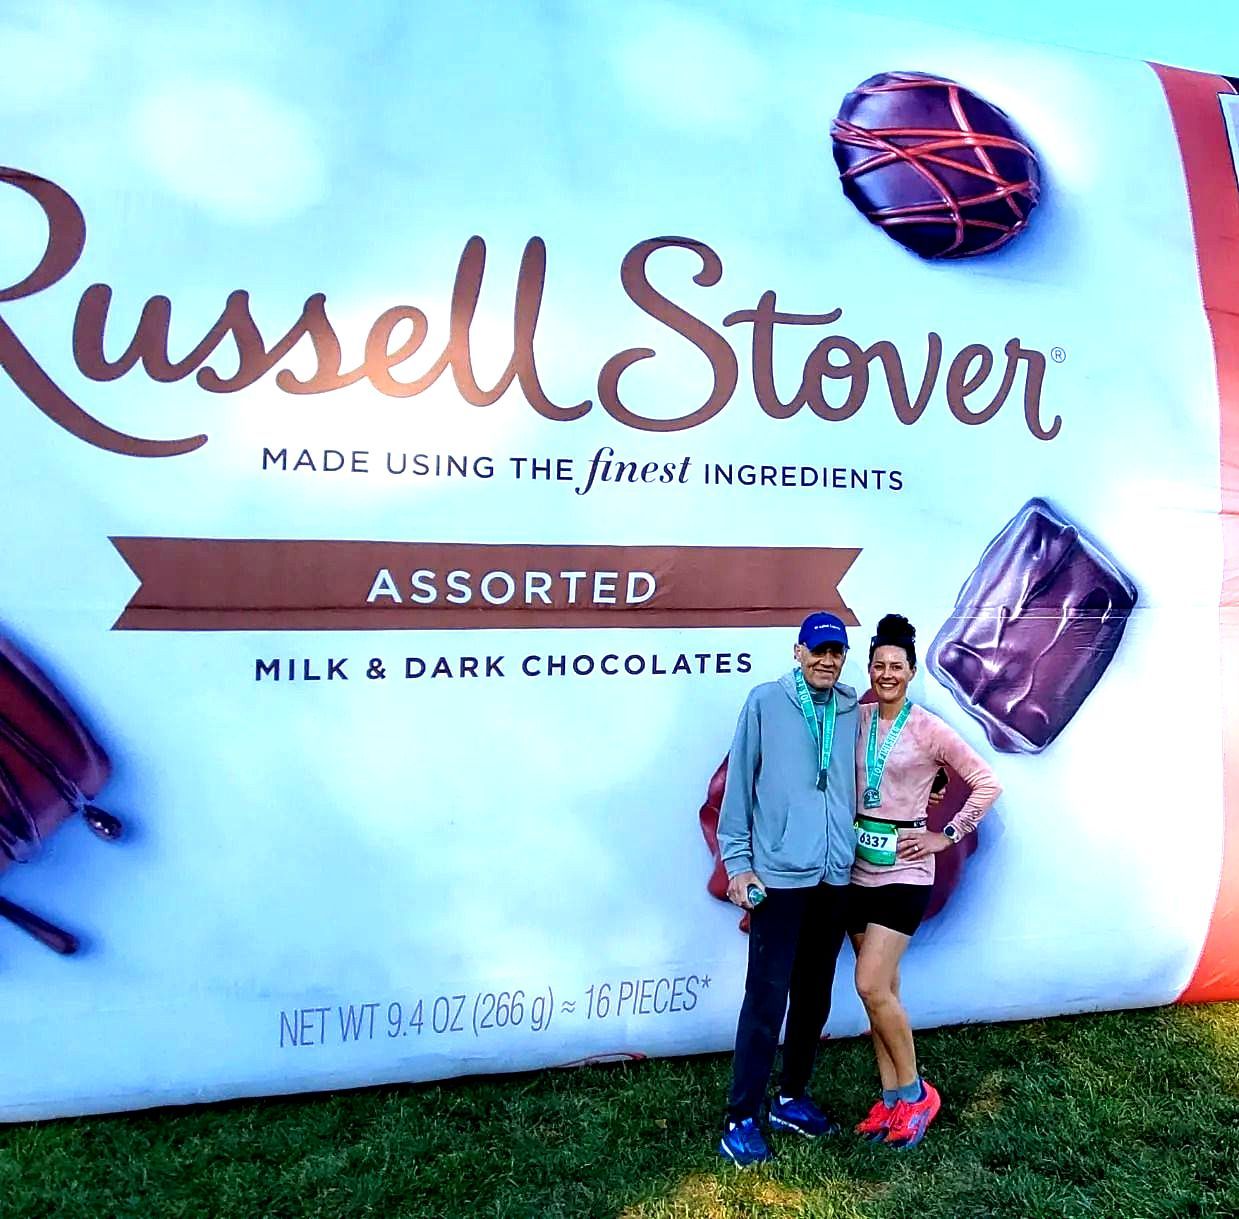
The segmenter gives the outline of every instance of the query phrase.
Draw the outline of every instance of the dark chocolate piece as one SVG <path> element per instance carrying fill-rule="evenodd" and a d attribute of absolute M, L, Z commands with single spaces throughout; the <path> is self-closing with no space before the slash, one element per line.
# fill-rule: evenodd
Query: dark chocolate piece
<path fill-rule="evenodd" d="M 986 831 L 982 825 L 936 855 L 933 881 L 930 898 L 924 916 L 926 921 L 935 917 L 944 907 L 960 881 L 969 860 L 977 849 L 980 835 Z M 926 809 L 927 827 L 932 832 L 941 833 L 943 829 L 963 807 L 971 795 L 971 788 L 953 768 L 943 767 L 938 774 L 947 780 L 940 789 L 936 777 L 934 788 L 942 791 L 942 799 L 937 805 L 929 804 Z"/>
<path fill-rule="evenodd" d="M 26 862 L 36 854 L 42 843 L 68 816 L 80 812 L 94 833 L 110 841 L 120 837 L 123 829 L 120 819 L 90 804 L 111 773 L 108 758 L 70 706 L 41 671 L 12 644 L 0 638 L 0 873 L 12 862 Z M 6 918 L 60 953 L 76 952 L 77 938 L 12 903 L 0 898 L 0 918 Z"/>
<path fill-rule="evenodd" d="M 916 72 L 890 72 L 871 77 L 846 96 L 831 129 L 833 148 L 845 195 L 870 222 L 883 228 L 893 239 L 926 259 L 967 257 L 995 250 L 1017 236 L 1026 226 L 1040 195 L 1040 173 L 1037 155 L 1005 113 L 953 80 Z"/>
<path fill-rule="evenodd" d="M 930 669 L 966 711 L 982 725 L 991 743 L 1002 752 L 1041 752 L 1057 737 L 1090 693 L 1113 658 L 1138 595 L 1133 581 L 1097 544 L 1042 499 L 1030 500 L 992 541 L 957 598 L 954 614 L 939 631 L 927 654 Z"/>
<path fill-rule="evenodd" d="M 722 761 L 708 783 L 706 798 L 698 813 L 700 827 L 713 859 L 712 871 L 707 881 L 707 891 L 718 900 L 728 902 L 729 877 L 722 861 L 717 833 L 722 801 L 724 796 L 729 757 L 729 753 Z M 746 934 L 749 930 L 750 920 L 749 911 L 743 911 L 739 923 L 740 930 Z"/>

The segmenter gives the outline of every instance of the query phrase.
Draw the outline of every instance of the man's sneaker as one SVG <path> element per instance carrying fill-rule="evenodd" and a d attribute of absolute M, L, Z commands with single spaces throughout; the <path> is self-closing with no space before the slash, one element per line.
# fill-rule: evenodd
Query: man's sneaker
<path fill-rule="evenodd" d="M 925 1095 L 919 1102 L 899 1101 L 885 1139 L 886 1145 L 899 1148 L 914 1148 L 923 1138 L 930 1124 L 940 1112 L 941 1100 L 938 1091 L 927 1081 L 922 1081 Z"/>
<path fill-rule="evenodd" d="M 746 1118 L 738 1122 L 728 1119 L 725 1123 L 723 1133 L 719 1145 L 719 1153 L 740 1166 L 746 1166 L 771 1159 L 771 1152 L 760 1128 L 754 1118 Z"/>
<path fill-rule="evenodd" d="M 885 1140 L 889 1128 L 895 1113 L 895 1106 L 887 1106 L 883 1099 L 879 1098 L 872 1107 L 866 1117 L 855 1128 L 856 1132 L 871 1142 L 879 1142 Z"/>
<path fill-rule="evenodd" d="M 785 1100 L 778 1096 L 770 1103 L 769 1114 L 770 1123 L 773 1128 L 793 1131 L 806 1137 L 817 1137 L 838 1133 L 838 1126 L 806 1096 Z"/>

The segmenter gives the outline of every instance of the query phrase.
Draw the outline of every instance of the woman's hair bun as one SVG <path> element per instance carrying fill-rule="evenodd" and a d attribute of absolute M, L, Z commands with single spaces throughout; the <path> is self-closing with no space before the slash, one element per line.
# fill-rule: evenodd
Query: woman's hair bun
<path fill-rule="evenodd" d="M 910 667 L 916 668 L 916 629 L 905 616 L 896 614 L 887 614 L 878 623 L 876 632 L 872 638 L 868 657 L 872 661 L 875 650 L 882 646 L 896 646 L 905 649 Z"/>
<path fill-rule="evenodd" d="M 916 637 L 916 632 L 915 628 L 906 617 L 896 614 L 887 614 L 878 623 L 876 634 L 876 640 L 879 646 L 888 644 L 901 646 L 915 643 Z"/>

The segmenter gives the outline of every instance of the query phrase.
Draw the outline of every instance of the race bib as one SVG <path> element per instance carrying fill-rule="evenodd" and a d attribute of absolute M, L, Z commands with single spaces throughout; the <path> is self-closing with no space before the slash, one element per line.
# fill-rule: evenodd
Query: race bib
<path fill-rule="evenodd" d="M 875 821 L 860 817 L 854 823 L 857 840 L 857 856 L 868 863 L 881 866 L 889 866 L 896 862 L 897 829 L 888 822 Z"/>

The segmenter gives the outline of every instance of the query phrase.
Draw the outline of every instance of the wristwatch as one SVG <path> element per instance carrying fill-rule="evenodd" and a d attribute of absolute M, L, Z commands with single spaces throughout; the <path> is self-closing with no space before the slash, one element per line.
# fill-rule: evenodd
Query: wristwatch
<path fill-rule="evenodd" d="M 949 823 L 943 827 L 942 833 L 953 845 L 959 842 L 962 836 L 957 827 L 953 823 Z"/>

